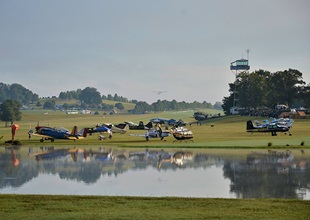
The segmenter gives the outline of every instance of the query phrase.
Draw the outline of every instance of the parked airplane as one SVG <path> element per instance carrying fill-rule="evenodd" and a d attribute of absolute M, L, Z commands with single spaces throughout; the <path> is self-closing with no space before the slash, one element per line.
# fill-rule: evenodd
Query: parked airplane
<path fill-rule="evenodd" d="M 173 129 L 172 130 L 172 134 L 176 140 L 174 142 L 178 140 L 181 141 L 186 140 L 190 140 L 194 137 L 193 132 L 187 129 L 188 128 L 181 127 L 177 127 Z"/>
<path fill-rule="evenodd" d="M 197 121 L 201 121 L 206 120 L 208 119 L 208 115 L 201 112 L 195 112 L 193 116 Z"/>
<path fill-rule="evenodd" d="M 150 119 L 150 123 L 151 122 L 155 124 L 167 124 L 173 126 L 178 122 L 174 119 L 168 119 L 162 118 L 156 117 L 158 118 L 154 118 Z"/>
<path fill-rule="evenodd" d="M 162 140 L 166 137 L 170 136 L 171 134 L 172 133 L 168 130 L 163 130 L 160 128 L 155 129 L 157 128 L 153 129 L 150 129 L 148 132 L 149 137 L 152 138 L 160 138 Z"/>
<path fill-rule="evenodd" d="M 109 134 L 109 138 L 112 138 L 112 130 L 109 128 L 103 125 L 99 125 L 99 124 L 94 127 L 92 128 L 87 128 L 87 134 L 93 135 L 91 134 L 95 133 L 102 133 L 107 132 Z M 101 135 L 99 136 L 99 140 L 101 140 L 105 139 L 105 136 Z"/>
<path fill-rule="evenodd" d="M 278 118 L 280 119 L 272 118 L 273 117 L 269 118 L 270 120 L 265 119 L 261 121 L 263 121 L 263 123 L 261 123 L 257 120 L 253 121 L 255 122 L 256 126 L 262 127 L 266 127 L 273 124 L 277 124 L 277 125 L 289 127 L 289 128 L 292 127 L 293 124 L 293 120 L 289 118 Z"/>
<path fill-rule="evenodd" d="M 277 134 L 277 132 L 288 132 L 290 129 L 290 127 L 285 126 L 277 124 L 270 124 L 266 126 L 262 125 L 257 126 L 254 126 L 251 120 L 248 120 L 247 123 L 246 131 L 251 133 L 256 132 L 271 133 L 272 136 L 276 136 Z"/>
<path fill-rule="evenodd" d="M 51 142 L 54 142 L 55 139 L 65 139 L 74 140 L 81 139 L 85 137 L 86 137 L 87 131 L 88 130 L 84 128 L 79 132 L 78 133 L 77 126 L 74 126 L 71 132 L 71 134 L 68 129 L 62 128 L 55 128 L 44 126 L 39 126 L 39 125 L 35 127 L 35 132 L 32 130 L 29 131 L 28 134 L 41 137 L 40 142 L 42 142 L 45 140 L 51 140 Z"/>
<path fill-rule="evenodd" d="M 128 124 L 126 125 L 122 128 L 120 128 L 112 124 L 108 124 L 104 123 L 102 125 L 110 129 L 111 129 L 112 133 L 119 133 L 124 134 L 129 130 L 129 126 Z"/>
<path fill-rule="evenodd" d="M 166 137 L 170 136 L 171 134 L 170 130 L 162 130 L 160 126 L 155 127 L 157 128 L 152 128 L 147 130 L 145 134 L 130 134 L 130 136 L 134 136 L 145 137 L 148 142 L 149 138 L 160 138 L 162 140 Z"/>
<path fill-rule="evenodd" d="M 143 121 L 140 121 L 139 124 L 136 124 L 132 122 L 128 122 L 126 121 L 123 123 L 121 123 L 115 126 L 116 127 L 123 129 L 126 125 L 129 125 L 129 130 L 144 130 L 151 129 L 153 127 L 152 122 L 147 123 L 149 124 L 144 125 Z"/>

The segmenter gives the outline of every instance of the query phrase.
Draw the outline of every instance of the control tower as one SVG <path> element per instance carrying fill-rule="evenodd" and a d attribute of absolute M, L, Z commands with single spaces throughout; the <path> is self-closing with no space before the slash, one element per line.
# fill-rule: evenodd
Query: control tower
<path fill-rule="evenodd" d="M 250 69 L 249 62 L 247 59 L 241 59 L 237 60 L 231 63 L 230 68 L 230 70 L 233 70 L 231 71 L 235 70 L 236 72 L 239 71 L 248 71 Z"/>
<path fill-rule="evenodd" d="M 249 63 L 249 59 L 242 59 L 244 58 L 237 60 L 233 62 L 231 62 L 230 69 L 234 73 L 235 77 L 235 83 L 236 83 L 237 78 L 239 73 L 242 72 L 249 71 L 250 69 Z M 238 109 L 238 108 L 236 105 L 236 84 L 235 84 L 234 91 L 233 103 L 233 107 L 230 108 L 230 113 L 233 114 L 239 114 Z M 246 50 L 248 57 L 250 56 L 249 55 L 250 50 Z"/>

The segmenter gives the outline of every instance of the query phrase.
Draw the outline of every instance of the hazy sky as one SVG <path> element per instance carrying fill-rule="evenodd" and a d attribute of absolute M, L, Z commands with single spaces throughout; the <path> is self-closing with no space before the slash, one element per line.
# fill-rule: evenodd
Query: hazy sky
<path fill-rule="evenodd" d="M 151 103 L 161 99 L 183 101 L 207 101 L 213 104 L 228 95 L 228 83 L 234 82 L 234 74 L 229 70 L 230 62 L 240 58 L 247 58 L 246 49 L 250 49 L 250 59 L 251 71 L 262 69 L 273 72 L 285 70 L 289 68 L 297 69 L 303 73 L 303 79 L 310 84 L 310 0 L 304 0 L 191 0 L 30 0 L 0 0 L 0 81 L 7 84 L 18 83 L 43 97 L 57 95 L 63 91 L 81 89 L 89 86 L 97 88 L 101 94 L 117 94 L 121 96 Z M 162 90 L 168 91 L 159 95 L 154 92 Z"/>

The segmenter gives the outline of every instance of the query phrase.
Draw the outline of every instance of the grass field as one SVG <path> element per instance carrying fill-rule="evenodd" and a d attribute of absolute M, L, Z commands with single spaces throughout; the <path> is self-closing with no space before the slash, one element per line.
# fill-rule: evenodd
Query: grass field
<path fill-rule="evenodd" d="M 310 201 L 273 199 L 210 199 L 176 198 L 117 197 L 99 196 L 76 196 L 12 195 L 0 195 L 0 219 L 124 219 L 308 219 L 310 215 Z M 124 147 L 197 148 L 241 148 L 269 148 L 268 143 L 272 144 L 271 148 L 308 148 L 310 144 L 310 119 L 295 120 L 290 135 L 280 134 L 273 136 L 264 133 L 250 134 L 245 131 L 246 121 L 254 118 L 237 116 L 227 116 L 205 121 L 201 126 L 194 124 L 187 126 L 194 134 L 193 142 L 173 143 L 174 138 L 170 137 L 163 141 L 152 139 L 148 142 L 139 137 L 132 137 L 127 134 L 114 134 L 113 138 L 99 141 L 96 135 L 90 136 L 84 139 L 73 142 L 68 140 L 56 140 L 52 144 L 48 141 L 40 143 L 38 137 L 32 137 L 29 141 L 27 132 L 38 124 L 54 127 L 65 127 L 70 129 L 76 124 L 79 128 L 94 126 L 99 123 L 108 122 L 117 124 L 126 121 L 131 121 L 137 123 L 141 120 L 145 123 L 155 117 L 182 119 L 187 122 L 193 121 L 193 111 L 156 113 L 139 115 L 126 114 L 104 115 L 66 115 L 65 112 L 35 110 L 31 111 L 23 111 L 22 121 L 17 122 L 21 127 L 16 133 L 16 139 L 20 140 L 23 146 L 62 145 L 100 145 L 120 147 Z M 4 122 L 0 127 L 0 137 L 4 136 L 0 141 L 0 145 L 5 145 L 4 141 L 11 139 L 10 127 L 6 127 Z M 129 131 L 129 133 L 140 133 L 145 131 Z M 303 141 L 305 146 L 300 146 Z"/>
<path fill-rule="evenodd" d="M 310 211 L 310 201 L 289 200 L 275 199 L 257 199 L 253 200 L 249 199 L 240 200 L 230 199 L 212 199 L 178 198 L 171 198 L 167 197 L 161 198 L 135 197 L 110 197 L 88 196 L 52 196 L 32 195 L 28 196 L 24 195 L 0 195 L 0 219 L 21 219 L 25 220 L 30 219 L 168 219 L 266 219 L 279 219 L 283 220 L 290 219 L 309 219 Z"/>
<path fill-rule="evenodd" d="M 231 147 L 246 148 L 253 147 L 258 148 L 267 147 L 269 142 L 274 147 L 299 147 L 303 141 L 305 147 L 309 146 L 310 140 L 310 119 L 299 119 L 294 121 L 293 127 L 290 131 L 292 135 L 280 133 L 276 136 L 272 136 L 267 133 L 256 133 L 252 134 L 246 132 L 246 121 L 249 119 L 263 119 L 261 118 L 254 118 L 243 116 L 225 116 L 218 118 L 204 121 L 202 125 L 193 124 L 187 126 L 194 134 L 193 142 L 173 142 L 175 139 L 171 136 L 162 141 L 158 139 L 152 139 L 148 142 L 145 142 L 144 138 L 130 136 L 127 134 L 144 134 L 144 131 L 130 131 L 125 134 L 114 134 L 112 139 L 98 140 L 98 135 L 89 136 L 85 139 L 75 141 L 63 140 L 55 140 L 54 145 L 70 144 L 79 145 L 100 145 L 104 144 L 113 146 L 160 147 L 192 147 L 196 148 L 213 147 Z M 117 124 L 126 121 L 131 121 L 137 123 L 140 121 L 147 123 L 151 118 L 158 117 L 181 119 L 187 122 L 194 121 L 193 115 L 194 111 L 171 112 L 156 113 L 136 115 L 134 114 L 125 114 L 103 115 L 101 112 L 100 115 L 68 115 L 60 111 L 47 111 L 38 110 L 34 111 L 23 111 L 22 117 L 22 121 L 17 122 L 21 127 L 16 133 L 16 138 L 24 145 L 40 145 L 39 137 L 33 137 L 28 141 L 28 131 L 34 128 L 37 124 L 54 127 L 64 127 L 70 130 L 73 126 L 77 125 L 80 129 L 84 127 L 92 127 L 100 123 L 112 123 Z M 1 145 L 7 140 L 11 139 L 10 127 L 6 127 L 4 122 L 0 128 L 0 137 L 4 136 L 0 141 Z M 51 144 L 47 141 L 42 144 Z M 213 114 L 217 113 L 214 109 Z"/>

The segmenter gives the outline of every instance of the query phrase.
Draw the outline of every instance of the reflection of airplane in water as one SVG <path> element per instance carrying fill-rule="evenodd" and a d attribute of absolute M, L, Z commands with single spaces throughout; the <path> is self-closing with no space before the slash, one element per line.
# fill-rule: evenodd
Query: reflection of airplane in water
<path fill-rule="evenodd" d="M 278 173 L 288 173 L 291 169 L 300 170 L 304 170 L 307 163 L 303 160 L 293 162 L 294 157 L 291 151 L 287 150 L 282 152 L 280 151 L 269 150 L 268 153 L 263 153 L 253 152 L 247 155 L 247 165 L 252 166 L 259 167 L 262 169 L 267 168 L 265 169 L 270 169 L 269 164 L 277 165 L 275 168 Z"/>
<path fill-rule="evenodd" d="M 193 158 L 193 153 L 189 152 L 176 152 L 169 158 L 159 158 L 157 166 L 158 169 L 160 169 L 163 163 L 170 163 L 174 164 L 179 167 L 183 166 L 186 162 L 191 161 Z"/>
<path fill-rule="evenodd" d="M 72 140 L 83 139 L 85 136 L 86 138 L 86 129 L 82 129 L 79 133 L 78 131 L 77 128 L 78 130 L 77 126 L 74 126 L 71 132 L 71 134 L 68 129 L 62 128 L 55 128 L 44 126 L 39 126 L 39 125 L 35 127 L 35 132 L 33 132 L 33 130 L 28 131 L 29 135 L 32 135 L 41 137 L 40 142 L 42 142 L 45 140 L 51 140 L 51 142 L 54 142 L 55 139 L 65 139 Z"/>
<path fill-rule="evenodd" d="M 72 159 L 72 161 L 76 162 L 78 157 L 79 152 L 80 153 L 83 153 L 84 157 L 85 160 L 87 155 L 86 153 L 85 155 L 84 149 L 79 149 L 73 148 L 75 149 L 64 148 L 58 149 L 54 149 L 54 147 L 47 147 L 44 151 L 35 153 L 29 153 L 29 156 L 34 156 L 36 160 L 36 161 L 47 160 L 53 160 L 57 159 L 62 158 Z M 31 152 L 30 149 L 29 152 Z"/>
<path fill-rule="evenodd" d="M 290 129 L 291 128 L 283 125 L 275 124 L 271 124 L 264 126 L 266 125 L 253 125 L 253 122 L 250 120 L 247 121 L 246 131 L 251 133 L 256 132 L 271 133 L 272 136 L 276 136 L 277 134 L 277 132 L 288 132 Z"/>
<path fill-rule="evenodd" d="M 97 151 L 94 151 L 90 149 L 88 150 L 81 148 L 71 148 L 73 149 L 65 148 L 56 149 L 53 147 L 44 147 L 46 148 L 41 147 L 41 151 L 33 153 L 33 148 L 29 148 L 29 156 L 31 157 L 35 157 L 36 161 L 58 160 L 58 159 L 76 162 L 79 161 L 87 162 L 94 161 L 101 161 L 101 162 L 110 160 L 114 160 L 118 159 L 125 158 L 123 154 L 115 152 L 114 155 L 111 149 L 109 151 L 105 151 L 105 150 L 101 148 Z"/>
<path fill-rule="evenodd" d="M 165 152 L 164 150 L 156 151 L 152 151 L 147 149 L 143 152 L 132 152 L 128 155 L 130 160 L 145 161 L 153 162 L 157 164 L 158 165 L 156 165 L 158 169 L 161 169 L 162 165 L 165 164 L 173 164 L 177 166 L 177 167 L 181 167 L 189 161 L 193 160 L 193 153 L 191 152 L 184 152 L 182 151 L 173 153 L 169 152 Z"/>
<path fill-rule="evenodd" d="M 268 153 L 263 153 L 253 152 L 247 155 L 247 164 L 258 164 L 276 163 L 291 163 L 293 159 L 293 155 L 292 152 L 288 150 L 283 152 L 269 150 Z"/>

